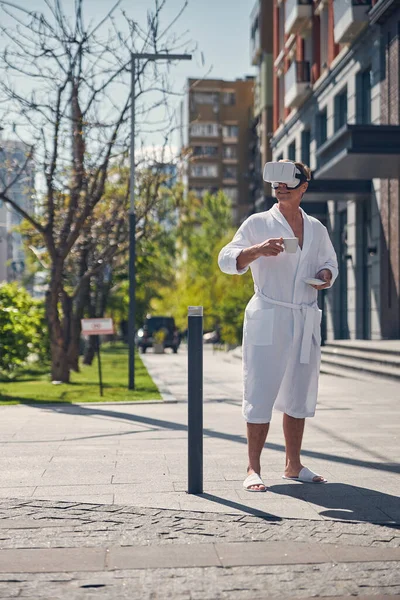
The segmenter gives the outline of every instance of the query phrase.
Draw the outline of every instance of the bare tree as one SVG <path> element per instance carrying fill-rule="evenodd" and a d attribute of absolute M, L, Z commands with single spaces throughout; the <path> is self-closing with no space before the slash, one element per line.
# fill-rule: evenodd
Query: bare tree
<path fill-rule="evenodd" d="M 45 0 L 46 13 L 30 12 L 12 2 L 0 0 L 0 7 L 14 20 L 14 27 L 0 27 L 3 37 L 7 42 L 0 56 L 0 120 L 26 148 L 25 160 L 4 169 L 7 176 L 0 177 L 0 198 L 27 220 L 37 233 L 48 254 L 49 266 L 49 287 L 46 296 L 46 312 L 50 331 L 52 363 L 51 374 L 53 380 L 68 382 L 77 323 L 82 310 L 81 298 L 90 281 L 119 251 L 126 232 L 126 215 L 116 218 L 113 213 L 108 223 L 109 244 L 91 255 L 87 245 L 96 223 L 95 213 L 102 200 L 110 168 L 125 154 L 128 146 L 130 101 L 129 92 L 130 52 L 174 52 L 185 48 L 185 41 L 172 33 L 175 21 L 162 27 L 162 14 L 167 0 L 155 0 L 154 10 L 148 13 L 146 29 L 123 12 L 124 28 L 116 26 L 115 12 L 121 0 L 98 22 L 85 25 L 83 13 L 84 0 L 75 0 L 73 17 L 67 18 L 61 0 Z M 163 73 L 157 64 L 144 61 L 138 69 L 136 87 L 138 97 L 144 97 L 149 91 L 158 92 L 160 98 L 149 107 L 143 101 L 136 119 L 143 128 L 151 126 L 150 110 L 156 105 L 167 103 L 169 93 L 168 74 Z M 28 211 L 12 198 L 12 188 L 29 166 L 41 174 L 34 211 Z M 75 272 L 76 280 L 71 288 L 66 283 L 66 266 L 78 245 L 80 250 Z M 107 230 L 103 220 L 103 234 Z M 157 123 L 158 129 L 166 123 Z"/>

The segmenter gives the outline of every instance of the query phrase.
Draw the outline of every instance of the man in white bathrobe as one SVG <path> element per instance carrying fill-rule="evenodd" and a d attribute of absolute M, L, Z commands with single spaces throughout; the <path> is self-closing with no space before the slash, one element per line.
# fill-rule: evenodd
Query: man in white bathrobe
<path fill-rule="evenodd" d="M 321 313 L 317 305 L 317 291 L 330 287 L 338 275 L 337 258 L 326 228 L 316 219 L 306 214 L 299 205 L 307 189 L 311 171 L 304 164 L 281 161 L 266 164 L 263 177 L 271 182 L 278 202 L 268 211 L 251 215 L 240 227 L 232 241 L 221 250 L 218 261 L 222 271 L 228 274 L 244 274 L 250 267 L 254 283 L 255 293 L 246 306 L 243 333 L 243 416 L 247 422 L 248 462 L 247 476 L 243 484 L 246 490 L 254 492 L 267 491 L 260 474 L 260 458 L 267 436 L 273 407 L 283 413 L 283 426 L 286 448 L 286 462 L 283 477 L 311 483 L 325 483 L 325 478 L 313 472 L 301 463 L 300 454 L 305 422 L 305 418 L 314 416 L 317 398 L 320 363 Z M 293 254 L 284 249 L 284 238 L 298 238 L 298 248 Z M 319 285 L 305 282 L 311 278 L 322 280 Z M 284 181 L 274 180 L 281 175 Z"/>

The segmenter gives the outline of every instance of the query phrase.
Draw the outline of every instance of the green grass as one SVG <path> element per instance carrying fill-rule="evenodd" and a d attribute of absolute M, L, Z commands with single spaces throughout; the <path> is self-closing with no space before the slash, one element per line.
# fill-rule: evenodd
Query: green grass
<path fill-rule="evenodd" d="M 78 402 L 135 401 L 161 399 L 159 391 L 149 375 L 138 354 L 135 358 L 135 391 L 127 390 L 128 378 L 128 350 L 125 344 L 119 343 L 102 345 L 101 354 L 103 389 L 103 397 L 100 396 L 98 373 L 97 355 L 91 366 L 81 365 L 81 373 L 71 373 L 71 383 L 55 385 L 50 382 L 49 369 L 33 365 L 24 369 L 11 381 L 0 381 L 0 404 L 4 405 L 33 402 L 62 402 L 71 403 Z"/>

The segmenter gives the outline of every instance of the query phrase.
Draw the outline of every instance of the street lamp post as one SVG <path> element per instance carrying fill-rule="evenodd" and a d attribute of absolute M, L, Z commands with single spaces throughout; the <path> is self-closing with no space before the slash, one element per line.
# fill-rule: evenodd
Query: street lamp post
<path fill-rule="evenodd" d="M 131 135 L 130 158 L 130 199 L 129 222 L 129 308 L 128 331 L 129 359 L 129 390 L 135 389 L 135 376 L 134 372 L 135 366 L 135 325 L 136 305 L 135 298 L 136 278 L 135 263 L 136 255 L 135 232 L 136 227 L 135 206 L 135 90 L 136 68 L 136 61 L 142 59 L 154 61 L 159 60 L 175 61 L 180 60 L 191 60 L 192 56 L 188 54 L 151 53 L 131 53 Z"/>

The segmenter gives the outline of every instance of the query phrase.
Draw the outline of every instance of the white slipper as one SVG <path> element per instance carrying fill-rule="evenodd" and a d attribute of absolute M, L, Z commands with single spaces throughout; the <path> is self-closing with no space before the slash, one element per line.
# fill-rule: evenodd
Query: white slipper
<path fill-rule="evenodd" d="M 327 481 L 324 477 L 323 479 L 318 481 L 314 481 L 315 476 L 316 477 L 321 477 L 321 476 L 315 473 L 306 467 L 303 467 L 297 477 L 290 477 L 283 475 L 282 478 L 292 480 L 298 481 L 306 483 L 312 483 L 316 484 L 327 483 Z"/>
<path fill-rule="evenodd" d="M 251 473 L 253 474 L 248 475 L 244 481 L 243 484 L 244 489 L 249 492 L 264 492 L 268 491 L 263 481 L 260 476 L 256 473 Z M 256 485 L 263 485 L 265 489 L 250 489 L 250 487 Z"/>

